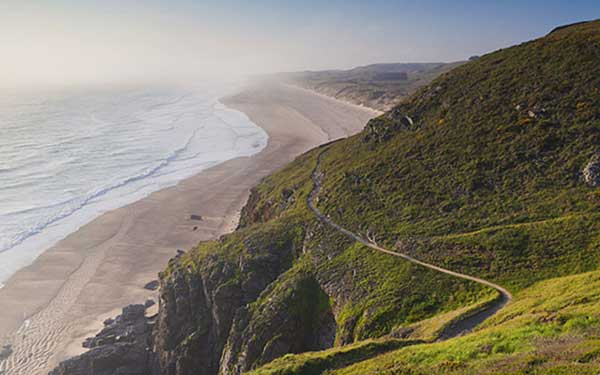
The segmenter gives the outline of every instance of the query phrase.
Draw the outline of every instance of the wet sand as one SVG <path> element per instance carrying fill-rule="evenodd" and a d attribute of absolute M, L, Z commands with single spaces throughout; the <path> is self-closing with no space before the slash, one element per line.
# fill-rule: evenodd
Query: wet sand
<path fill-rule="evenodd" d="M 269 141 L 266 148 L 254 156 L 234 159 L 209 169 L 174 186 L 154 193 L 140 201 L 104 214 L 68 236 L 43 254 L 31 265 L 17 272 L 0 291 L 0 343 L 12 344 L 13 352 L 8 359 L 0 363 L 0 373 L 30 375 L 45 374 L 61 360 L 81 352 L 81 341 L 99 330 L 102 320 L 114 315 L 122 306 L 155 297 L 156 293 L 143 288 L 145 284 L 157 278 L 157 274 L 176 253 L 176 249 L 189 249 L 200 241 L 213 239 L 234 229 L 241 209 L 247 199 L 250 188 L 258 183 L 260 179 L 281 167 L 298 155 L 322 143 L 358 132 L 368 119 L 377 115 L 375 111 L 344 103 L 301 89 L 274 83 L 264 83 L 250 85 L 240 94 L 222 100 L 227 106 L 241 111 L 269 134 Z M 200 215 L 203 220 L 191 220 L 190 215 Z"/>

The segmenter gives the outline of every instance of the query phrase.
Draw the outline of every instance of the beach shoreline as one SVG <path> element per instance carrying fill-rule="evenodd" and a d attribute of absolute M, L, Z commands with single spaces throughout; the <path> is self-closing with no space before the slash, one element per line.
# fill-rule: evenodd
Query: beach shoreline
<path fill-rule="evenodd" d="M 81 352 L 80 341 L 96 332 L 104 319 L 113 315 L 119 308 L 132 303 L 142 303 L 149 298 L 156 298 L 156 292 L 144 288 L 176 253 L 177 249 L 190 249 L 199 242 L 216 238 L 235 229 L 240 211 L 247 199 L 250 189 L 264 177 L 286 164 L 300 154 L 320 144 L 358 132 L 376 112 L 348 104 L 302 89 L 271 82 L 250 85 L 240 93 L 220 100 L 228 107 L 242 112 L 269 134 L 268 145 L 260 152 L 252 156 L 233 159 L 208 169 L 171 187 L 156 192 L 136 202 L 106 213 L 82 227 L 45 252 L 32 264 L 17 272 L 0 291 L 0 344 L 7 343 L 13 345 L 13 352 L 6 361 L 0 363 L 0 370 L 10 374 L 45 374 L 61 360 Z"/>

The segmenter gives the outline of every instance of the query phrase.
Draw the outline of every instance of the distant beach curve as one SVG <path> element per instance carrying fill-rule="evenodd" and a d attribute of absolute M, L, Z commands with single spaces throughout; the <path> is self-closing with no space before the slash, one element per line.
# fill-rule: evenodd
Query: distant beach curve
<path fill-rule="evenodd" d="M 213 166 L 172 186 L 154 192 L 142 199 L 103 214 L 67 236 L 42 254 L 30 265 L 20 270 L 6 281 L 6 287 L 0 290 L 0 345 L 11 344 L 11 355 L 0 364 L 0 372 L 31 375 L 45 374 L 61 360 L 82 352 L 81 342 L 99 330 L 105 319 L 116 314 L 120 308 L 131 303 L 142 303 L 149 298 L 156 298 L 156 291 L 145 289 L 144 285 L 156 279 L 157 274 L 180 249 L 186 250 L 203 240 L 213 239 L 234 229 L 251 188 L 267 175 L 286 164 L 298 155 L 322 143 L 358 132 L 375 112 L 316 95 L 308 91 L 272 83 L 261 83 L 249 87 L 239 94 L 225 98 L 222 102 L 233 110 L 222 112 L 227 116 L 246 116 L 268 134 L 267 146 L 251 156 L 238 157 Z"/>
<path fill-rule="evenodd" d="M 205 87 L 187 89 L 157 88 L 51 92 L 31 94 L 24 93 L 0 99 L 0 116 L 3 134 L 0 150 L 0 175 L 3 181 L 0 187 L 0 281 L 4 282 L 19 269 L 29 264 L 46 249 L 83 225 L 103 213 L 143 198 L 153 192 L 172 185 L 207 168 L 236 157 L 254 155 L 266 146 L 267 134 L 252 122 L 243 113 L 227 108 L 217 98 L 228 91 L 208 82 Z"/>

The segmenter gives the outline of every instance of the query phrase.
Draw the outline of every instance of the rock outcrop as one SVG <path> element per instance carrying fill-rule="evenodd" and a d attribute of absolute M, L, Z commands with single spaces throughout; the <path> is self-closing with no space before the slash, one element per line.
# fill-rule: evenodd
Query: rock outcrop
<path fill-rule="evenodd" d="M 152 290 L 153 291 L 158 289 L 160 285 L 159 281 L 157 280 L 153 280 L 144 285 L 144 288 L 148 290 Z"/>
<path fill-rule="evenodd" d="M 583 171 L 583 176 L 586 183 L 587 184 L 592 187 L 600 187 L 600 153 L 595 153 L 585 167 Z"/>
<path fill-rule="evenodd" d="M 248 237 L 243 240 L 243 249 L 231 248 L 225 239 L 218 242 L 220 251 L 208 254 L 201 259 L 197 259 L 190 263 L 190 259 L 183 257 L 172 261 L 168 273 L 163 274 L 161 280 L 160 311 L 155 332 L 155 340 L 160 366 L 164 375 L 183 375 L 192 373 L 202 375 L 213 375 L 218 373 L 223 352 L 232 335 L 234 320 L 243 315 L 241 311 L 258 299 L 265 289 L 292 265 L 292 260 L 300 250 L 302 244 L 284 231 L 283 238 L 281 234 L 261 233 L 260 238 Z M 269 335 L 277 335 L 279 331 L 275 329 L 264 333 L 265 337 Z M 302 232 L 298 233 L 295 227 L 293 236 L 302 236 Z M 251 365 L 253 361 L 249 358 L 245 360 Z M 230 255 L 237 251 L 237 256 Z M 236 246 L 240 243 L 235 241 Z"/>
<path fill-rule="evenodd" d="M 0 361 L 1 361 L 9 357 L 12 353 L 12 346 L 7 344 L 8 345 L 4 345 L 0 350 Z"/>
<path fill-rule="evenodd" d="M 157 352 L 161 368 L 166 375 L 182 375 L 194 372 L 198 374 L 215 374 L 223 346 L 235 311 L 242 303 L 241 291 L 238 286 L 227 282 L 234 276 L 234 269 L 230 264 L 222 262 L 215 257 L 209 257 L 203 265 L 202 271 L 198 273 L 178 269 L 168 278 L 162 281 L 160 297 L 161 310 L 156 331 Z"/>
<path fill-rule="evenodd" d="M 144 305 L 131 305 L 124 308 L 121 315 L 114 319 L 109 319 L 104 322 L 105 326 L 100 333 L 84 342 L 83 346 L 91 350 L 78 357 L 62 362 L 50 375 L 113 375 L 117 374 L 138 375 L 156 375 L 161 373 L 157 365 L 156 357 L 152 350 L 153 342 L 151 334 L 154 326 L 155 318 L 146 318 Z"/>
<path fill-rule="evenodd" d="M 399 112 L 393 111 L 385 115 L 373 119 L 368 122 L 366 126 L 363 138 L 366 143 L 370 142 L 381 143 L 387 141 L 396 133 L 402 131 L 413 131 L 418 129 L 418 126 L 413 119 L 409 116 Z"/>
<path fill-rule="evenodd" d="M 336 322 L 329 303 L 329 299 L 313 276 L 308 273 L 299 273 L 282 282 L 276 290 L 267 290 L 261 296 L 260 301 L 238 310 L 221 361 L 220 374 L 240 374 L 288 353 L 297 353 L 328 348 L 334 345 L 336 329 Z"/>

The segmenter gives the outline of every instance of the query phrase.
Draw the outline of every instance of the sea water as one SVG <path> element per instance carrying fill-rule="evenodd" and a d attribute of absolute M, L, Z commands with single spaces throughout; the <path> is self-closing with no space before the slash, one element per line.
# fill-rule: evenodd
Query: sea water
<path fill-rule="evenodd" d="M 55 90 L 51 91 L 20 91 L 0 92 L 0 284 L 65 236 L 105 212 L 138 200 L 157 190 L 170 186 L 205 169 L 233 158 L 255 154 L 267 145 L 267 134 L 242 113 L 226 107 L 217 99 L 233 91 L 234 87 L 207 83 L 198 87 L 151 87 Z"/>

